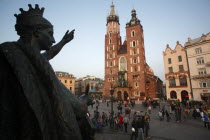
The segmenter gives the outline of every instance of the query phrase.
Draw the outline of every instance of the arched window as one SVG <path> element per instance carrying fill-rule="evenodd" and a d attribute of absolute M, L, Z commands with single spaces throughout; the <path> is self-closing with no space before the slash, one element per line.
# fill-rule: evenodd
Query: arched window
<path fill-rule="evenodd" d="M 111 38 L 109 41 L 109 44 L 113 43 L 112 42 Z"/>
<path fill-rule="evenodd" d="M 136 41 L 133 41 L 132 44 L 134 48 L 136 45 Z"/>
<path fill-rule="evenodd" d="M 110 61 L 110 65 L 112 68 L 112 61 Z"/>
<path fill-rule="evenodd" d="M 112 58 L 112 54 L 110 54 L 110 58 Z"/>
<path fill-rule="evenodd" d="M 135 57 L 133 60 L 134 65 L 135 64 L 137 63 L 137 59 Z"/>
<path fill-rule="evenodd" d="M 170 94 L 170 98 L 175 99 L 177 99 L 177 93 L 175 91 L 171 91 Z"/>
<path fill-rule="evenodd" d="M 179 76 L 180 86 L 187 86 L 187 77 L 185 76 Z"/>
<path fill-rule="evenodd" d="M 136 54 L 136 49 L 134 49 L 133 52 L 133 54 Z"/>
<path fill-rule="evenodd" d="M 136 81 L 135 86 L 136 87 L 138 87 L 138 83 Z"/>
<path fill-rule="evenodd" d="M 110 51 L 114 50 L 113 49 L 112 45 L 111 47 L 110 45 Z"/>
<path fill-rule="evenodd" d="M 120 71 L 124 71 L 127 70 L 127 62 L 125 57 L 120 57 L 119 64 L 120 62 L 119 67 L 120 65 L 119 69 Z"/>
<path fill-rule="evenodd" d="M 131 31 L 131 37 L 134 37 L 135 35 L 135 31 Z"/>

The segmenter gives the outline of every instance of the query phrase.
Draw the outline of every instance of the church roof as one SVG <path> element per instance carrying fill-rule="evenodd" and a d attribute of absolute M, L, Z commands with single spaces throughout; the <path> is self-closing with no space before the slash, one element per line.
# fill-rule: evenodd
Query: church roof
<path fill-rule="evenodd" d="M 125 40 L 123 44 L 122 46 L 121 44 L 119 51 L 118 49 L 118 54 L 126 54 L 127 52 L 127 41 Z"/>

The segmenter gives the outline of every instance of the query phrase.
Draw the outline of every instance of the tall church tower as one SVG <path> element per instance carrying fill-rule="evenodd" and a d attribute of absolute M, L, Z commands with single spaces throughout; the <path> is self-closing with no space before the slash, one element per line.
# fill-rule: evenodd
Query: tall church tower
<path fill-rule="evenodd" d="M 113 2 L 112 4 L 110 13 L 107 18 L 107 31 L 105 37 L 105 73 L 103 89 L 103 93 L 106 97 L 110 97 L 111 87 L 113 92 L 114 97 L 116 97 L 120 100 L 129 100 L 134 98 L 143 100 L 146 97 L 150 97 L 154 98 L 157 97 L 157 93 L 159 93 L 157 83 L 158 77 L 154 75 L 152 69 L 147 65 L 145 57 L 144 41 L 143 28 L 139 20 L 136 15 L 136 11 L 133 9 L 131 12 L 131 19 L 126 25 L 126 40 L 122 43 L 120 34 L 120 30 L 119 17 L 115 12 Z"/>
<path fill-rule="evenodd" d="M 146 92 L 146 62 L 145 58 L 144 41 L 143 28 L 141 24 L 140 25 L 140 21 L 136 16 L 136 10 L 133 9 L 131 12 L 131 20 L 126 25 L 126 31 L 127 43 L 128 63 L 128 83 L 133 84 L 129 86 L 133 87 L 132 89 L 132 93 L 134 95 L 132 96 L 141 94 L 141 97 L 145 96 Z"/>
<path fill-rule="evenodd" d="M 115 12 L 114 5 L 112 2 L 110 13 L 107 18 L 107 25 L 106 23 L 107 31 L 105 37 L 105 76 L 104 89 L 104 93 L 109 95 L 110 93 L 110 89 L 112 86 L 113 88 L 116 83 L 118 70 L 118 66 L 117 53 L 121 44 L 120 27 L 119 21 L 119 17 Z"/>

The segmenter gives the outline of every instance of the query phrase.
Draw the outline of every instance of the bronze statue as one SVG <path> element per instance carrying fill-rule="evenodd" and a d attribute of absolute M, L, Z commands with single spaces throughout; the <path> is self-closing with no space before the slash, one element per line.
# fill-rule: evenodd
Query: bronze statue
<path fill-rule="evenodd" d="M 57 44 L 51 47 L 55 41 L 53 35 L 53 25 L 43 17 L 44 8 L 40 8 L 36 4 L 34 9 L 29 3 L 29 11 L 24 11 L 21 7 L 19 16 L 15 14 L 16 20 L 15 28 L 20 38 L 17 42 L 6 42 L 0 45 L 0 63 L 1 67 L 0 78 L 0 139 L 3 140 L 77 140 L 86 140 L 93 139 L 94 134 L 92 130 L 93 126 L 87 116 L 87 105 L 92 102 L 88 97 L 84 97 L 79 100 L 58 80 L 48 60 L 52 59 L 62 48 L 67 43 L 71 41 L 74 37 L 74 29 L 70 33 L 67 31 L 62 40 Z M 47 51 L 41 55 L 41 50 L 45 50 Z"/>

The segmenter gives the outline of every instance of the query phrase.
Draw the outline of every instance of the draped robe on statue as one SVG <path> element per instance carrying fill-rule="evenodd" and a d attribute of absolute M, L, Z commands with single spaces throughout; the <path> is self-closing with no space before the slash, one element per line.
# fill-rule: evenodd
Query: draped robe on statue
<path fill-rule="evenodd" d="M 0 63 L 1 67 L 0 78 L 0 138 L 14 140 L 54 140 L 82 140 L 81 128 L 79 120 L 85 117 L 85 106 L 59 81 L 47 59 L 29 45 L 25 45 L 28 43 L 18 42 L 7 42 L 0 45 Z"/>

